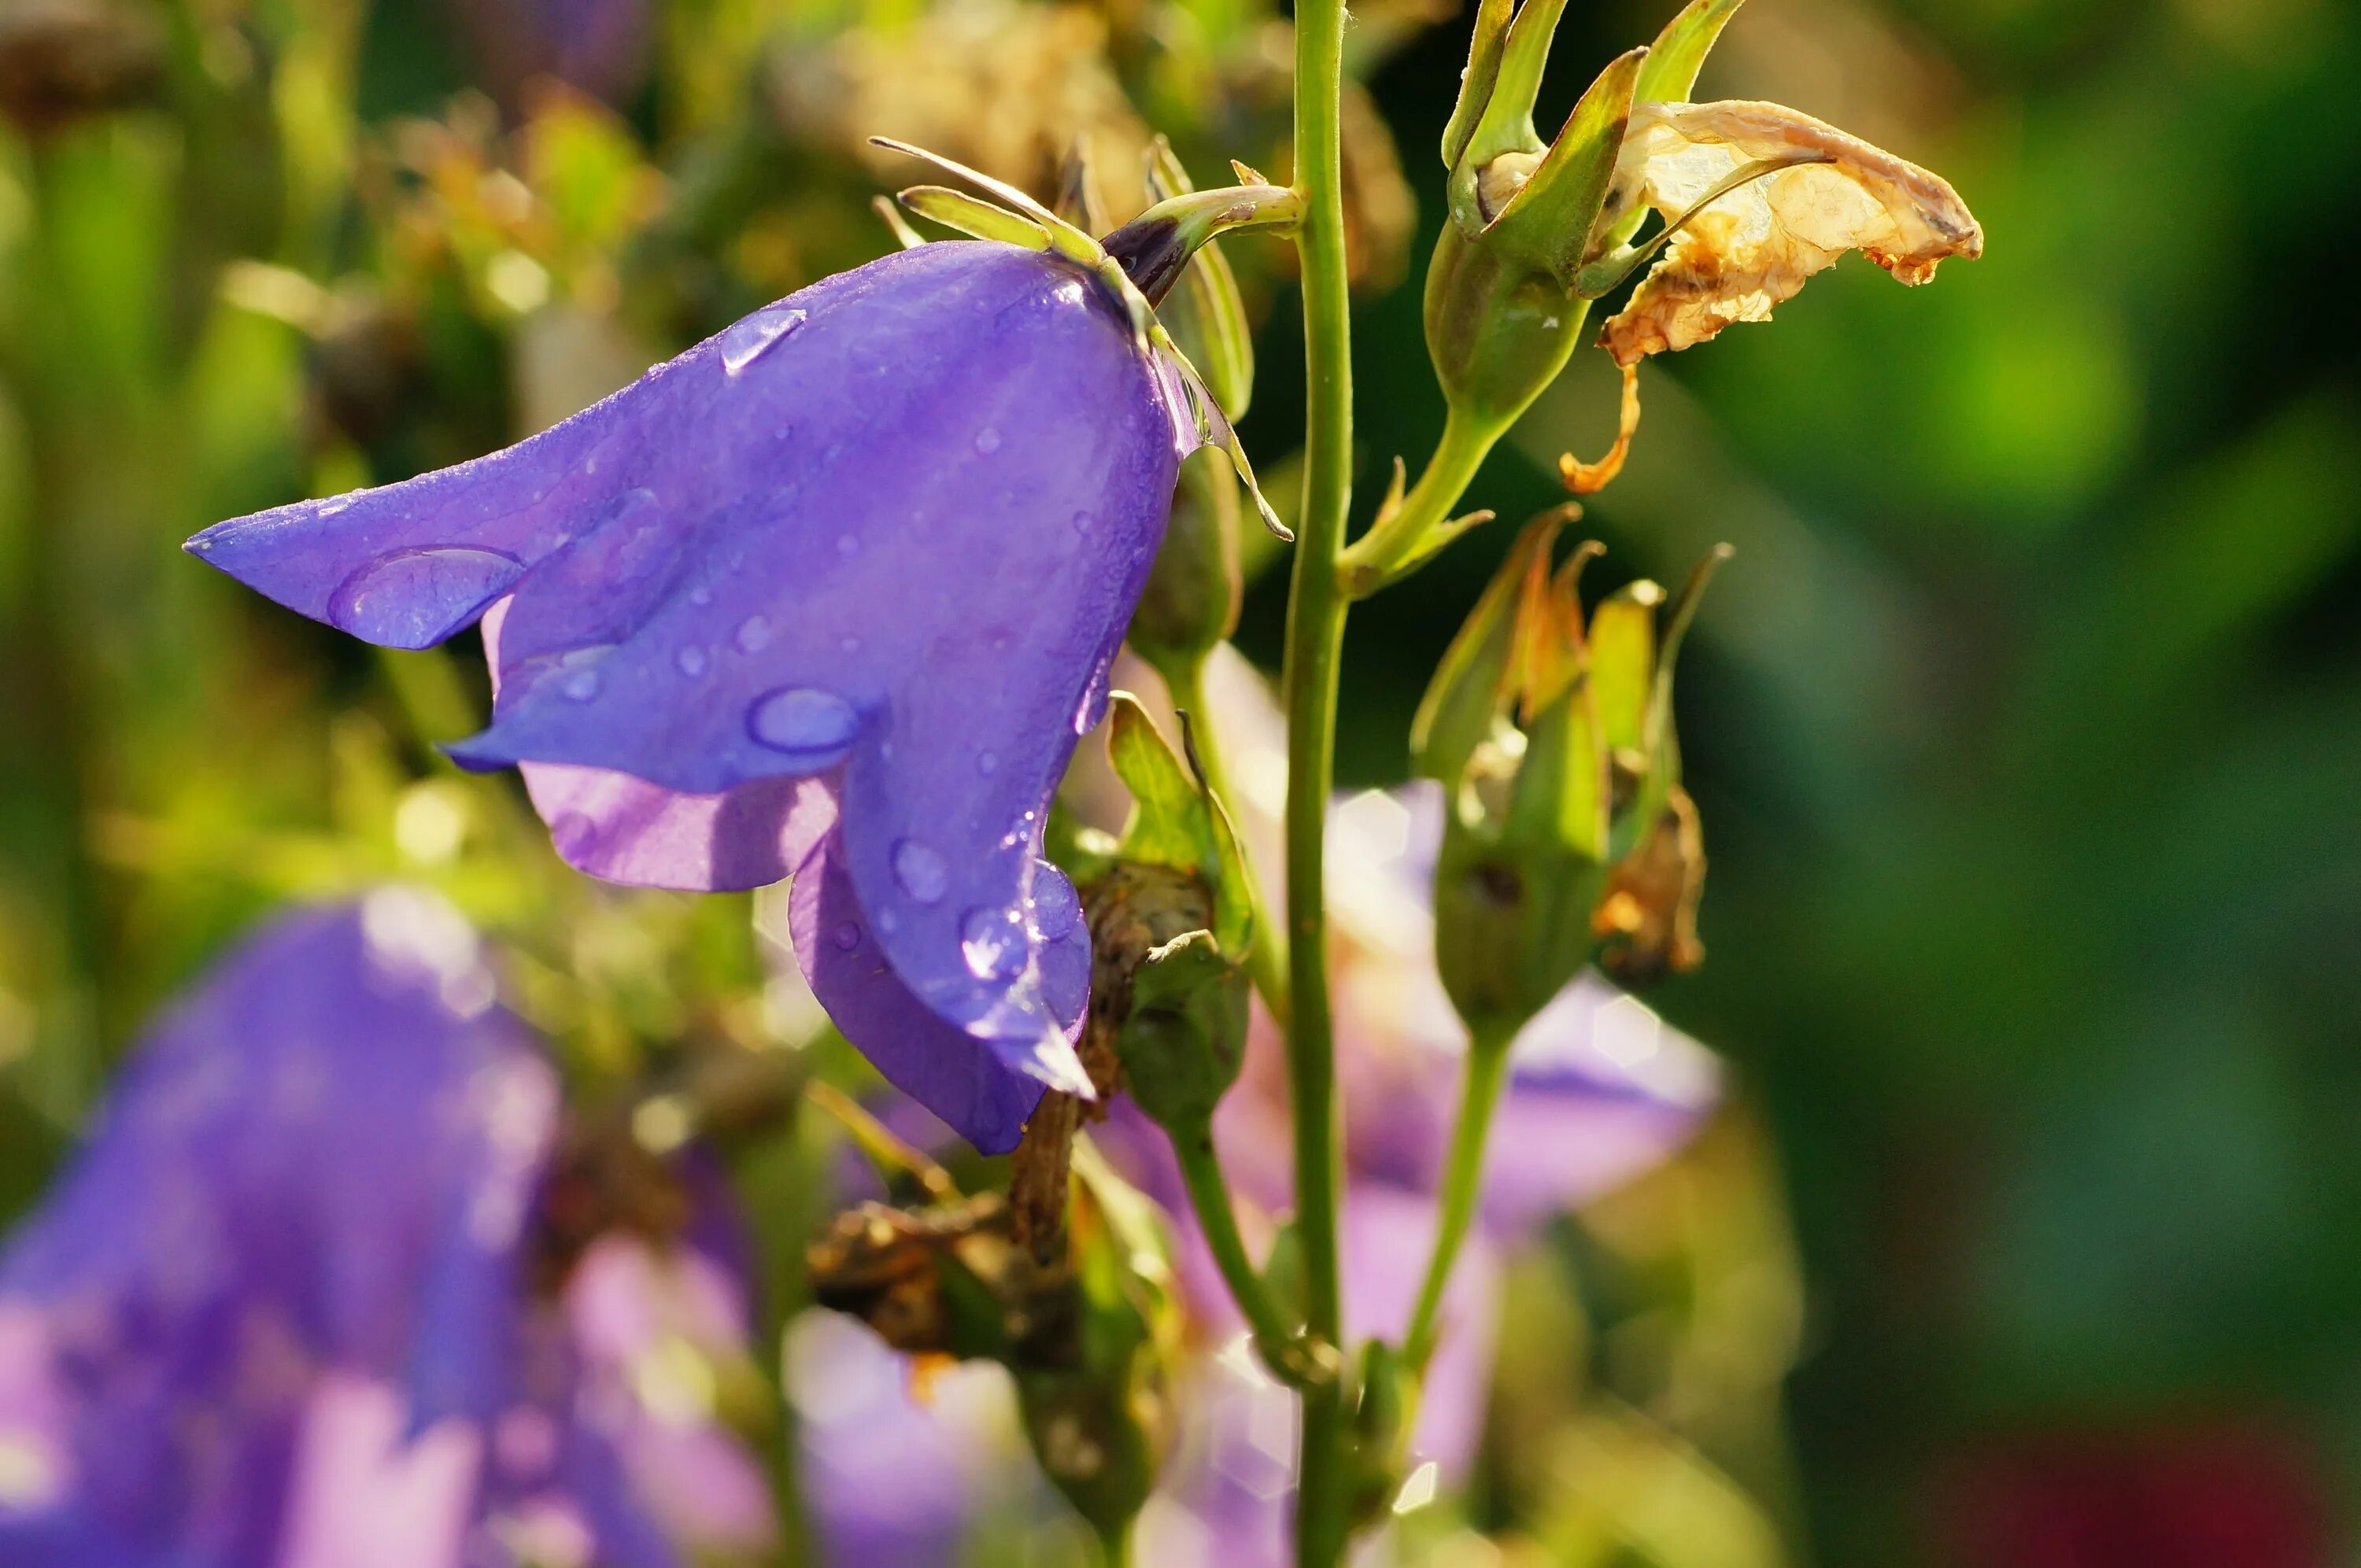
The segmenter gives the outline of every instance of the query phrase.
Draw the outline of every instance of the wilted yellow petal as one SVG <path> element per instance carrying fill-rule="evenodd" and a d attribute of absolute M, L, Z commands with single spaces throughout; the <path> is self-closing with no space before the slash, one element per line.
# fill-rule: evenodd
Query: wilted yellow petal
<path fill-rule="evenodd" d="M 1600 460 L 1586 463 L 1567 453 L 1560 455 L 1559 466 L 1563 482 L 1570 491 L 1579 496 L 1596 493 L 1620 476 L 1640 421 L 1641 408 L 1638 388 L 1636 359 L 1621 363 L 1623 381 L 1620 410 L 1619 431 L 1611 448 Z"/>
<path fill-rule="evenodd" d="M 1717 198 L 1668 243 L 1667 251 L 1620 313 L 1606 323 L 1604 341 L 1620 364 L 1705 341 L 1731 323 L 1765 320 L 1811 276 L 1855 247 L 1907 285 L 1930 280 L 1940 259 L 1982 254 L 1982 231 L 1948 181 L 1797 111 L 1767 103 L 1719 102 L 1700 104 L 1650 103 L 1634 106 L 1601 225 L 1645 203 L 1672 223 L 1737 170 L 1761 161 L 1791 163 Z"/>

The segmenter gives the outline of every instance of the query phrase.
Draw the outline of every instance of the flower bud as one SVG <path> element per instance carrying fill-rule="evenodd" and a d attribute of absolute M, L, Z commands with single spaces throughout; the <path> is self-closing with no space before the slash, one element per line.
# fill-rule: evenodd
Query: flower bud
<path fill-rule="evenodd" d="M 1702 863 L 1694 812 L 1678 790 L 1678 750 L 1671 729 L 1671 666 L 1700 589 L 1726 551 L 1712 555 L 1672 604 L 1653 583 L 1637 582 L 1607 598 L 1586 627 L 1576 590 L 1580 571 L 1598 547 L 1589 543 L 1553 571 L 1555 537 L 1578 510 L 1566 506 L 1529 524 L 1441 663 L 1412 729 L 1413 770 L 1444 784 L 1448 807 L 1435 886 L 1437 962 L 1451 996 L 1477 1041 L 1508 1039 L 1609 941 L 1636 976 L 1695 963 L 1694 909 Z"/>
<path fill-rule="evenodd" d="M 1115 850 L 1114 866 L 1086 890 L 1095 951 L 1093 1026 L 1110 1023 L 1126 1088 L 1147 1116 L 1169 1129 L 1201 1130 L 1240 1071 L 1246 1037 L 1248 982 L 1244 962 L 1253 938 L 1252 908 L 1242 854 L 1222 807 L 1165 742 L 1142 707 L 1126 694 L 1115 694 L 1109 745 L 1111 762 L 1135 798 L 1133 817 Z"/>
<path fill-rule="evenodd" d="M 1126 635 L 1130 646 L 1177 687 L 1185 685 L 1186 674 L 1235 628 L 1242 592 L 1239 550 L 1240 510 L 1237 480 L 1224 456 L 1202 449 L 1183 462 L 1171 516 Z"/>

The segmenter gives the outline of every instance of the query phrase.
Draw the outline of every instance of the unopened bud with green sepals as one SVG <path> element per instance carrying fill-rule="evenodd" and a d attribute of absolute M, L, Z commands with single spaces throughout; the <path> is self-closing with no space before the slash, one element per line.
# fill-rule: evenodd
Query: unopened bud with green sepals
<path fill-rule="evenodd" d="M 1653 906 L 1666 897 L 1693 908 L 1694 882 L 1673 875 L 1667 894 L 1667 849 L 1695 841 L 1694 815 L 1681 793 L 1670 708 L 1672 663 L 1699 591 L 1724 552 L 1708 559 L 1673 602 L 1653 583 L 1637 582 L 1608 597 L 1587 624 L 1577 592 L 1581 568 L 1599 549 L 1588 543 L 1554 568 L 1554 544 L 1577 510 L 1568 506 L 1529 524 L 1440 665 L 1412 728 L 1413 770 L 1444 785 L 1447 810 L 1435 889 L 1437 961 L 1447 989 L 1476 1039 L 1506 1041 L 1599 951 L 1602 939 L 1634 943 L 1679 916 Z M 1666 817 L 1678 817 L 1687 832 L 1666 839 Z"/>

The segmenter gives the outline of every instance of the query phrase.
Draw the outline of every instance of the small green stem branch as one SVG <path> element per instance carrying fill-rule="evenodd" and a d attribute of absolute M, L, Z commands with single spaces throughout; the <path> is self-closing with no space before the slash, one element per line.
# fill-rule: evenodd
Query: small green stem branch
<path fill-rule="evenodd" d="M 1446 525 L 1488 455 L 1509 426 L 1505 424 L 1484 425 L 1456 408 L 1448 411 L 1444 430 L 1418 480 L 1396 506 L 1379 517 L 1367 533 L 1344 551 L 1338 566 L 1344 592 L 1353 599 L 1364 598 L 1401 577 L 1443 542 L 1430 537 Z"/>
<path fill-rule="evenodd" d="M 1265 894 L 1261 875 L 1249 856 L 1246 862 L 1248 897 L 1255 914 L 1254 941 L 1246 960 L 1252 982 L 1282 1032 L 1290 1025 L 1288 944 L 1284 923 L 1276 917 L 1276 906 Z M 1190 741 L 1202 783 L 1235 824 L 1238 815 L 1213 711 L 1206 699 L 1202 660 L 1167 673 L 1168 686 L 1175 707 L 1191 718 Z"/>
<path fill-rule="evenodd" d="M 1246 1251 L 1209 1125 L 1170 1128 L 1173 1148 L 1200 1229 L 1230 1292 L 1246 1319 L 1267 1366 L 1279 1380 L 1302 1389 L 1321 1381 L 1316 1362 L 1298 1338 Z"/>
<path fill-rule="evenodd" d="M 1403 1345 L 1403 1361 L 1415 1376 L 1422 1374 L 1439 1334 L 1441 1307 L 1457 1256 L 1471 1224 L 1480 1193 L 1488 1131 L 1507 1075 L 1509 1041 L 1477 1041 L 1471 1044 L 1466 1058 L 1462 1099 L 1442 1179 L 1440 1219 L 1430 1260 Z"/>
<path fill-rule="evenodd" d="M 1297 1233 L 1303 1255 L 1306 1331 L 1314 1342 L 1342 1343 L 1338 1242 L 1341 1166 L 1324 911 L 1324 829 L 1333 773 L 1340 655 L 1347 605 L 1336 573 L 1351 498 L 1352 371 L 1341 170 L 1342 58 L 1345 13 L 1345 0 L 1298 0 L 1295 11 L 1294 115 L 1295 184 L 1304 199 L 1297 233 L 1304 313 L 1307 385 L 1304 499 L 1291 582 L 1285 680 L 1290 771 L 1285 820 L 1291 1011 L 1289 1053 L 1293 1119 Z M 1334 1568 L 1346 1541 L 1346 1430 L 1342 1380 L 1303 1392 L 1296 1528 L 1298 1568 Z"/>

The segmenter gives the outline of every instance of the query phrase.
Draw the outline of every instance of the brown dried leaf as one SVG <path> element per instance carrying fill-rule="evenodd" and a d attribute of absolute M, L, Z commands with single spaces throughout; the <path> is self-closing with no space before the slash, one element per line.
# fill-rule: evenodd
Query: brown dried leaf
<path fill-rule="evenodd" d="M 1749 163 L 1801 159 L 1717 198 L 1679 233 L 1621 313 L 1606 323 L 1603 341 L 1621 365 L 1706 340 L 1734 322 L 1765 320 L 1811 276 L 1855 247 L 1907 285 L 1927 282 L 1944 258 L 1981 256 L 1982 229 L 1951 186 L 1936 175 L 1798 112 L 1764 102 L 1637 104 L 1619 159 L 1605 221 L 1642 203 L 1673 223 L 1722 181 Z"/>

